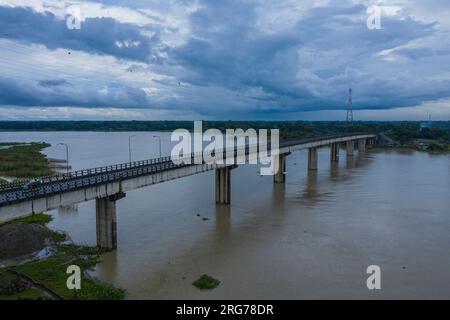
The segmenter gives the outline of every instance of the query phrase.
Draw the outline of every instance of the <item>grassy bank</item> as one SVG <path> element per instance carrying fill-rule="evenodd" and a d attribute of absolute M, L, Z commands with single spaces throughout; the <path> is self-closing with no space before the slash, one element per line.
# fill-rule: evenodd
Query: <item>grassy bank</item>
<path fill-rule="evenodd" d="M 8 294 L 0 294 L 0 300 L 30 300 L 45 299 L 46 297 L 41 290 L 32 287 L 28 287 L 23 290 L 24 291 Z M 14 286 L 17 287 L 18 282 L 22 282 L 22 280 L 18 279 L 16 275 L 13 272 L 9 271 L 5 268 L 0 268 L 0 280 L 4 283 L 14 283 Z"/>
<path fill-rule="evenodd" d="M 49 175 L 53 173 L 49 167 L 47 158 L 40 152 L 45 148 L 49 147 L 50 145 L 46 143 L 31 143 L 27 144 L 19 143 L 1 143 L 0 148 L 0 172 L 0 176 L 14 177 L 19 178 L 29 178 Z"/>
<path fill-rule="evenodd" d="M 107 284 L 100 283 L 90 277 L 87 272 L 100 262 L 100 255 L 106 251 L 96 247 L 78 246 L 68 242 L 65 234 L 51 230 L 46 226 L 53 218 L 49 215 L 41 213 L 14 220 L 8 224 L 15 224 L 14 228 L 19 228 L 19 234 L 23 234 L 24 225 L 40 225 L 45 227 L 41 232 L 49 242 L 53 254 L 43 259 L 29 260 L 8 269 L 0 267 L 0 300 L 33 299 L 46 299 L 57 296 L 67 299 L 86 300 L 111 300 L 124 298 L 124 291 Z M 46 143 L 0 143 L 0 176 L 20 178 L 31 178 L 53 174 L 47 159 L 41 152 L 44 148 L 51 146 Z M 68 290 L 66 283 L 69 276 L 66 272 L 69 265 L 78 265 L 81 270 L 81 290 Z M 36 239 L 31 233 L 29 238 Z"/>
<path fill-rule="evenodd" d="M 34 280 L 36 282 L 42 284 L 65 299 L 76 300 L 116 300 L 124 298 L 124 291 L 109 285 L 99 283 L 87 276 L 85 272 L 93 268 L 99 261 L 99 255 L 105 252 L 99 248 L 77 246 L 72 244 L 59 244 L 57 247 L 57 253 L 49 258 L 32 262 L 18 266 L 14 269 Z M 66 282 L 69 275 L 66 272 L 68 266 L 75 265 L 82 269 L 81 280 L 81 290 L 68 290 Z"/>
<path fill-rule="evenodd" d="M 116 300 L 124 298 L 124 291 L 107 284 L 100 283 L 88 276 L 87 272 L 95 267 L 100 261 L 100 255 L 107 251 L 97 247 L 78 246 L 67 242 L 65 234 L 51 230 L 47 228 L 48 238 L 52 243 L 52 247 L 54 252 L 51 256 L 44 259 L 39 259 L 12 267 L 9 270 L 5 268 L 0 269 L 0 283 L 3 283 L 3 287 L 9 287 L 5 283 L 11 283 L 10 287 L 16 288 L 18 283 L 26 279 L 30 279 L 39 286 L 19 286 L 18 292 L 13 292 L 10 294 L 0 293 L 0 300 L 25 299 L 46 299 L 50 296 L 46 292 L 50 292 L 64 299 L 75 300 Z M 66 282 L 69 276 L 66 272 L 69 265 L 75 265 L 81 268 L 81 290 L 71 290 L 67 288 Z M 18 219 L 9 223 L 24 224 L 38 224 L 45 225 L 52 220 L 52 216 L 45 214 L 36 214 L 25 218 Z M 19 277 L 12 271 L 19 273 Z"/>

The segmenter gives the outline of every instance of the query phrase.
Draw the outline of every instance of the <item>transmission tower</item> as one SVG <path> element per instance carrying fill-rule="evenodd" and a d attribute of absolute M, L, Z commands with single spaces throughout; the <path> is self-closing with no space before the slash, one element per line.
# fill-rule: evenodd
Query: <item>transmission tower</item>
<path fill-rule="evenodd" d="M 353 122 L 353 117 L 352 100 L 352 88 L 349 88 L 349 94 L 347 110 L 347 114 L 346 121 L 348 124 L 352 124 Z"/>

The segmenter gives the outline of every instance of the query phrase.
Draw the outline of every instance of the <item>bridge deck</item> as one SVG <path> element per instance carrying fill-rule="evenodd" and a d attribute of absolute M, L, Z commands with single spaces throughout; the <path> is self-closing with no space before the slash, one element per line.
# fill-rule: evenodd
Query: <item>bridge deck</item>
<path fill-rule="evenodd" d="M 174 164 L 168 156 L 162 158 L 152 159 L 148 160 L 83 170 L 41 178 L 42 185 L 33 191 L 26 191 L 24 188 L 27 182 L 16 183 L 12 183 L 0 185 L 0 206 L 6 206 L 16 203 L 73 191 L 85 188 L 129 179 L 141 176 L 154 174 L 189 166 L 197 164 Z M 349 140 L 354 140 L 369 137 L 375 137 L 375 134 L 365 133 L 351 133 L 347 134 L 343 134 L 296 140 L 280 142 L 280 153 L 285 153 L 290 152 L 293 147 L 299 149 L 304 146 L 314 143 L 326 145 L 332 140 L 339 139 L 342 141 Z M 248 149 L 246 153 L 248 156 Z"/>

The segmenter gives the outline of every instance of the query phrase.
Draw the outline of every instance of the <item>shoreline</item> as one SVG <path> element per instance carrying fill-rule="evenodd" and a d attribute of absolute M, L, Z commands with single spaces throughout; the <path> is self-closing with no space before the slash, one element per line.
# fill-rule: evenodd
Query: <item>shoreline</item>
<path fill-rule="evenodd" d="M 8 236 L 12 237 L 17 250 L 7 242 L 6 249 L 0 244 L 0 254 L 7 254 L 7 259 L 0 257 L 0 300 L 33 299 L 52 299 L 56 298 L 71 299 L 107 299 L 124 299 L 125 291 L 108 284 L 102 283 L 89 276 L 88 271 L 93 268 L 100 262 L 101 254 L 108 251 L 98 247 L 77 246 L 70 240 L 66 234 L 50 228 L 46 225 L 53 219 L 49 214 L 41 213 L 17 219 L 0 225 L 0 239 L 8 242 Z M 21 150 L 10 150 L 19 146 L 11 144 L 12 148 L 3 148 L 0 152 L 15 152 L 10 156 L 14 169 L 18 172 L 22 172 L 26 159 L 38 156 L 41 162 L 38 168 L 54 175 L 59 170 L 66 169 L 65 160 L 47 158 L 41 151 L 50 145 L 43 143 L 32 143 L 25 145 L 20 145 Z M 78 264 L 83 271 L 81 275 L 84 285 L 81 290 L 70 291 L 66 287 L 67 274 L 66 269 L 66 264 Z M 14 157 L 16 153 L 20 153 L 22 161 L 17 161 Z M 5 175 L 3 181 L 19 179 Z M 45 292 L 43 288 L 52 291 L 53 295 Z M 17 252 L 26 252 L 26 254 L 13 255 Z M 35 178 L 36 176 L 30 177 L 20 177 L 20 179 Z M 16 242 L 17 237 L 22 237 L 22 241 Z M 10 168 L 6 162 L 3 168 Z M 0 178 L 1 184 L 3 174 Z M 13 294 L 4 294 L 9 292 Z"/>

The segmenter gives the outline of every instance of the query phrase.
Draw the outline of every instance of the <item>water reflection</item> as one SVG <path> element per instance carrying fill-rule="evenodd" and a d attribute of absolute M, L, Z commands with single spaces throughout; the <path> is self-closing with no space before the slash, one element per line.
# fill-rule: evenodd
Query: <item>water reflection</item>
<path fill-rule="evenodd" d="M 318 173 L 317 171 L 308 171 L 306 187 L 305 188 L 302 197 L 302 199 L 306 200 L 306 199 L 310 201 L 308 201 L 308 205 L 313 205 L 318 199 L 319 194 L 318 191 L 317 187 Z"/>
<path fill-rule="evenodd" d="M 78 204 L 73 204 L 75 205 L 61 206 L 56 210 L 58 211 L 58 215 L 77 215 L 78 213 Z"/>
<path fill-rule="evenodd" d="M 333 179 L 333 180 L 338 178 L 339 176 L 339 165 L 341 165 L 337 162 L 331 162 L 330 167 L 330 178 Z"/>
<path fill-rule="evenodd" d="M 351 169 L 355 168 L 357 160 L 357 156 L 356 158 L 355 155 L 348 155 L 345 160 L 346 168 L 347 169 Z"/>
<path fill-rule="evenodd" d="M 282 183 L 274 183 L 273 186 L 273 190 L 272 194 L 271 203 L 272 212 L 275 213 L 282 214 L 285 201 L 286 191 L 286 184 Z"/>
<path fill-rule="evenodd" d="M 216 208 L 215 216 L 216 238 L 218 240 L 226 238 L 230 235 L 231 227 L 231 211 L 230 206 L 226 205 L 217 205 Z"/>

